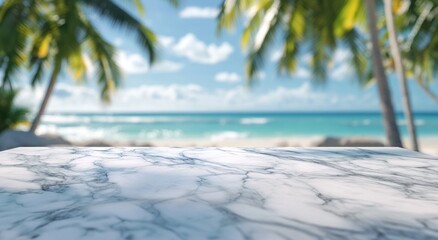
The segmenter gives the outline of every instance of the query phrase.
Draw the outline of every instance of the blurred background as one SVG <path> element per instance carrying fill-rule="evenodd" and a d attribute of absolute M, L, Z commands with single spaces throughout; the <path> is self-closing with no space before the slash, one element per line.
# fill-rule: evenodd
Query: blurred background
<path fill-rule="evenodd" d="M 438 155 L 438 0 L 378 0 L 291 1 L 283 0 L 179 0 L 118 0 L 74 1 L 40 0 L 2 0 L 0 10 L 0 150 L 21 146 L 72 145 L 77 146 L 225 146 L 248 147 L 327 146 L 398 146 Z"/>

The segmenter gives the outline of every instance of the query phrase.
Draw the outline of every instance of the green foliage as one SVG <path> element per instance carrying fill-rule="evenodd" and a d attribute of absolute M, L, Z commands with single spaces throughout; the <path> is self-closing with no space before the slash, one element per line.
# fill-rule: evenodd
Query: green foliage
<path fill-rule="evenodd" d="M 8 129 L 14 128 L 16 125 L 27 121 L 26 117 L 29 111 L 26 108 L 14 106 L 14 100 L 16 96 L 17 92 L 12 90 L 10 91 L 0 87 L 0 133 Z"/>
<path fill-rule="evenodd" d="M 12 87 L 12 76 L 17 72 L 19 68 L 23 66 L 27 60 L 26 45 L 29 35 L 33 31 L 31 30 L 32 16 L 35 14 L 34 1 L 30 0 L 12 0 L 8 1 L 4 1 L 0 7 L 0 71 L 4 72 L 0 82 L 0 86 L 7 86 Z"/>
<path fill-rule="evenodd" d="M 150 63 L 154 62 L 156 57 L 155 46 L 157 41 L 155 35 L 137 19 L 122 8 L 113 1 L 103 0 L 90 1 L 82 0 L 76 1 L 46 1 L 39 12 L 44 12 L 50 10 L 50 15 L 44 14 L 40 15 L 38 19 L 39 31 L 36 32 L 32 41 L 32 52 L 31 67 L 34 72 L 32 80 L 32 84 L 38 83 L 45 74 L 43 72 L 49 68 L 43 66 L 51 65 L 54 66 L 58 65 L 62 66 L 66 66 L 73 77 L 78 80 L 83 80 L 87 71 L 86 57 L 96 69 L 95 76 L 100 87 L 102 99 L 106 102 L 110 101 L 112 92 L 121 84 L 121 76 L 119 68 L 115 60 L 115 49 L 109 42 L 105 40 L 101 34 L 94 26 L 91 20 L 85 12 L 85 9 L 92 10 L 116 26 L 135 34 L 139 44 L 148 56 Z M 141 14 L 144 10 L 143 6 L 140 1 L 130 1 L 136 6 Z"/>
<path fill-rule="evenodd" d="M 153 32 L 132 15 L 113 0 L 85 0 L 69 1 L 47 0 L 5 0 L 0 5 L 0 71 L 4 72 L 0 85 L 13 87 L 11 77 L 21 68 L 28 67 L 32 73 L 31 82 L 33 86 L 41 81 L 44 77 L 48 76 L 47 71 L 53 71 L 54 66 L 61 66 L 61 71 L 68 70 L 75 80 L 81 81 L 85 79 L 89 60 L 96 69 L 95 76 L 100 87 L 102 99 L 106 102 L 110 100 L 112 91 L 121 84 L 121 76 L 119 68 L 115 60 L 115 49 L 101 34 L 93 24 L 93 19 L 90 18 L 92 12 L 96 13 L 103 19 L 111 23 L 116 27 L 133 34 L 141 48 L 148 55 L 151 65 L 155 60 L 157 39 Z M 145 14 L 144 6 L 140 0 L 125 0 L 124 5 L 136 8 L 140 14 Z M 172 4 L 178 4 L 178 0 L 167 0 Z"/>
<path fill-rule="evenodd" d="M 337 0 L 329 1 L 307 0 L 247 0 L 243 1 L 231 0 L 224 0 L 221 9 L 218 22 L 219 30 L 232 28 L 245 13 L 246 18 L 241 40 L 242 47 L 248 51 L 246 73 L 250 81 L 256 76 L 256 72 L 262 68 L 267 57 L 268 49 L 277 40 L 282 44 L 281 57 L 277 64 L 279 72 L 292 75 L 296 71 L 299 56 L 306 54 L 311 57 L 310 66 L 317 82 L 323 82 L 326 78 L 326 69 L 331 65 L 334 50 L 340 46 L 349 49 L 351 53 L 350 61 L 355 69 L 360 83 L 365 86 L 374 82 L 367 43 L 365 26 L 366 19 L 362 1 L 357 0 Z M 396 14 L 396 22 L 402 45 L 402 51 L 408 76 L 414 78 L 424 87 L 428 86 L 438 74 L 438 0 L 414 0 L 408 1 L 396 0 L 393 9 Z M 384 17 L 379 22 L 381 41 L 386 68 L 392 70 L 394 66 L 389 54 L 388 37 L 385 27 Z"/>
<path fill-rule="evenodd" d="M 365 15 L 359 1 L 338 0 L 328 1 L 306 0 L 246 0 L 242 1 L 230 0 L 224 0 L 219 16 L 218 26 L 219 30 L 226 28 L 232 28 L 245 12 L 246 22 L 241 38 L 242 47 L 248 50 L 246 71 L 247 77 L 251 81 L 263 65 L 270 46 L 279 38 L 282 45 L 280 58 L 277 65 L 279 73 L 293 74 L 296 70 L 300 54 L 307 54 L 311 57 L 310 66 L 317 82 L 323 83 L 326 78 L 326 69 L 331 63 L 335 50 L 340 46 L 349 48 L 353 54 L 351 61 L 360 79 L 364 79 L 368 71 L 365 40 L 360 32 L 360 27 L 357 23 L 363 20 Z"/>
<path fill-rule="evenodd" d="M 434 95 L 430 88 L 430 84 L 438 77 L 438 0 L 417 0 L 405 1 L 405 7 L 402 7 L 401 0 L 396 0 L 393 5 L 393 9 L 395 17 L 395 22 L 398 33 L 398 39 L 400 43 L 400 48 L 407 77 L 416 81 L 424 91 L 436 101 L 438 97 Z M 395 66 L 389 52 L 389 41 L 387 34 L 382 34 L 381 43 L 384 47 L 382 48 L 385 59 L 385 68 L 391 71 L 395 71 Z"/>
<path fill-rule="evenodd" d="M 420 82 L 428 86 L 438 74 L 438 1 L 434 0 L 420 1 L 411 0 L 410 3 L 409 8 L 404 12 L 396 16 L 396 20 L 400 23 L 400 32 L 407 36 L 401 43 L 402 44 L 403 56 L 406 61 L 407 70 Z"/>

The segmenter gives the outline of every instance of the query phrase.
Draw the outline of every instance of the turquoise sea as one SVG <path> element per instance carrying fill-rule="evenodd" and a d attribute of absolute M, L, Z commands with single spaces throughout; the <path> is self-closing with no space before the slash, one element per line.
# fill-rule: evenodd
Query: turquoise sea
<path fill-rule="evenodd" d="M 383 137 L 384 131 L 381 117 L 379 113 L 346 113 L 341 113 L 115 113 L 111 114 L 93 113 L 82 113 L 78 114 L 66 113 L 54 113 L 45 115 L 37 133 L 45 133 L 58 134 L 70 140 L 76 141 L 102 139 L 100 140 L 133 141 L 150 141 L 164 139 L 205 139 L 214 140 L 285 137 L 320 136 L 374 136 Z M 438 113 L 417 113 L 415 122 L 420 136 L 438 136 Z M 398 123 L 404 136 L 406 134 L 406 126 L 402 114 L 398 114 Z"/>

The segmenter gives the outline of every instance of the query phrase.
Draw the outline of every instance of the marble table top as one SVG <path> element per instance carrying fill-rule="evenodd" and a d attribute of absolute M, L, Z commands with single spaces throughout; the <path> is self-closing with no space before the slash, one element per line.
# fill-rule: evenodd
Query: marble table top
<path fill-rule="evenodd" d="M 120 148 L 17 148 L 0 153 L 0 239 L 101 239 L 105 240 L 118 239 L 438 239 L 438 158 L 398 148 Z"/>

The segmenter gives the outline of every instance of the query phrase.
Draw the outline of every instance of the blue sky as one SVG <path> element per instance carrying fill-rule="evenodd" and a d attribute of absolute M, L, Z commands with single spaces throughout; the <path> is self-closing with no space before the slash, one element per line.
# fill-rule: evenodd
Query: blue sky
<path fill-rule="evenodd" d="M 76 85 L 66 73 L 62 75 L 49 105 L 49 112 L 82 112 L 97 111 L 102 112 L 172 111 L 289 111 L 379 111 L 379 105 L 376 86 L 363 88 L 358 85 L 348 61 L 348 52 L 341 49 L 337 51 L 334 57 L 334 67 L 330 69 L 328 83 L 324 86 L 315 86 L 312 82 L 312 77 L 302 63 L 294 76 L 278 76 L 275 66 L 277 45 L 272 47 L 259 81 L 250 89 L 245 87 L 244 70 L 245 54 L 240 47 L 240 38 L 241 26 L 237 26 L 235 30 L 217 35 L 215 18 L 220 0 L 184 0 L 179 8 L 172 7 L 166 1 L 144 0 L 147 13 L 140 19 L 156 33 L 160 40 L 159 60 L 155 66 L 149 67 L 146 60 L 147 56 L 141 51 L 131 35 L 124 31 L 114 29 L 108 24 L 99 22 L 98 26 L 105 36 L 118 47 L 117 59 L 124 73 L 123 87 L 117 91 L 110 105 L 104 105 L 99 100 L 99 93 L 93 82 L 93 66 L 89 64 L 88 85 Z M 438 106 L 412 82 L 411 86 L 414 108 L 418 111 L 435 111 Z M 29 88 L 24 75 L 22 90 L 19 101 L 35 108 L 43 93 L 44 86 L 40 86 L 33 90 Z M 396 79 L 389 75 L 396 109 L 401 110 L 400 89 Z M 433 90 L 438 93 L 438 84 L 433 84 Z M 306 62 L 306 55 L 302 55 L 301 62 Z"/>

